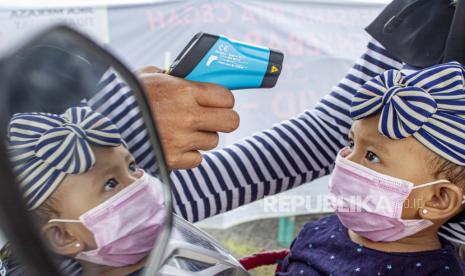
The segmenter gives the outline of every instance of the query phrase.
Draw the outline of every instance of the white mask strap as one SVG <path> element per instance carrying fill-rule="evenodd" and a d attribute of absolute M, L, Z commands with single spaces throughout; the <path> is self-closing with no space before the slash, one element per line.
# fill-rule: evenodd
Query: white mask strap
<path fill-rule="evenodd" d="M 437 184 L 446 182 L 449 183 L 451 182 L 445 179 L 440 179 L 442 180 L 438 180 L 431 182 L 429 182 L 424 184 L 418 185 L 413 187 L 412 190 L 415 189 L 421 188 L 434 185 Z"/>
<path fill-rule="evenodd" d="M 64 219 L 52 219 L 48 221 L 48 223 L 55 222 L 73 223 L 78 223 L 82 222 L 80 220 Z"/>
<path fill-rule="evenodd" d="M 414 189 L 421 188 L 437 184 L 440 183 L 449 182 L 451 182 L 445 179 L 441 179 L 443 180 L 439 180 L 423 184 L 419 185 L 413 187 L 412 190 Z M 465 196 L 464 194 L 463 199 L 461 204 L 465 204 Z"/>

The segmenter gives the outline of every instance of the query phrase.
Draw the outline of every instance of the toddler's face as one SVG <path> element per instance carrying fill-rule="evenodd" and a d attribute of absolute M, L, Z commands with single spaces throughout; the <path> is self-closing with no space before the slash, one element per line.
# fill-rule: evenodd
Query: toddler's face
<path fill-rule="evenodd" d="M 96 160 L 95 166 L 89 171 L 79 175 L 67 175 L 52 196 L 55 199 L 53 208 L 59 212 L 59 218 L 74 219 L 78 219 L 80 215 L 95 207 L 111 197 L 135 181 L 142 176 L 142 171 L 137 168 L 134 158 L 124 146 L 117 147 L 92 147 Z M 96 248 L 95 242 L 92 234 L 81 223 L 69 223 L 65 225 L 71 229 L 77 237 L 78 235 L 90 249 Z"/>
<path fill-rule="evenodd" d="M 383 174 L 406 180 L 418 185 L 430 182 L 437 180 L 434 175 L 434 171 L 430 162 L 434 154 L 414 138 L 410 137 L 398 140 L 392 140 L 384 136 L 378 132 L 378 127 L 379 115 L 358 120 L 355 121 L 350 131 L 349 138 L 349 150 L 346 157 L 347 159 Z M 402 215 L 403 219 L 411 219 L 418 218 L 418 208 L 423 206 L 421 199 L 420 193 L 424 193 L 428 188 L 413 190 L 409 197 L 405 203 Z"/>

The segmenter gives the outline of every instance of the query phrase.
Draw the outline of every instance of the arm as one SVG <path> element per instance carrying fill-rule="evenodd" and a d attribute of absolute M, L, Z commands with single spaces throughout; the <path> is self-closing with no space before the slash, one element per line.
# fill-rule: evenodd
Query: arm
<path fill-rule="evenodd" d="M 217 151 L 205 154 L 201 165 L 195 169 L 174 171 L 171 176 L 175 185 L 174 194 L 176 212 L 191 221 L 197 221 L 251 202 L 269 195 L 275 194 L 330 173 L 338 150 L 346 144 L 349 130 L 352 122 L 349 113 L 351 98 L 359 87 L 366 81 L 385 70 L 401 67 L 401 63 L 390 57 L 384 49 L 376 42 L 370 42 L 365 52 L 343 79 L 318 104 L 315 109 L 309 110 L 297 117 L 284 122 L 233 145 Z"/>

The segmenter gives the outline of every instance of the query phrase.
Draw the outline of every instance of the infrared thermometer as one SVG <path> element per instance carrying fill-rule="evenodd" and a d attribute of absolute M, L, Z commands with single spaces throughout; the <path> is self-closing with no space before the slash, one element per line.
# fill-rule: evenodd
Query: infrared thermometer
<path fill-rule="evenodd" d="M 188 80 L 213 83 L 220 85 L 232 90 L 237 89 L 264 88 L 270 88 L 274 87 L 282 70 L 282 66 L 284 57 L 283 53 L 268 48 L 233 40 L 221 35 L 215 35 L 204 33 L 198 33 L 193 38 L 181 52 L 177 57 L 167 72 L 171 75 L 184 78 Z"/>

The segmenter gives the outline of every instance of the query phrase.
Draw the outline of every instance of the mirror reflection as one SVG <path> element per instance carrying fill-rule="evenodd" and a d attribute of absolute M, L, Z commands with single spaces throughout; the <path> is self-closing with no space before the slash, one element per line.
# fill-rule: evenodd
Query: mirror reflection
<path fill-rule="evenodd" d="M 6 60 L 6 76 L 2 96 L 10 109 L 3 112 L 2 127 L 7 133 L 7 147 L 19 189 L 24 197 L 24 202 L 49 250 L 61 260 L 62 268 L 78 265 L 84 275 L 98 275 L 108 273 L 115 275 L 124 275 L 142 270 L 151 252 L 160 255 L 163 250 L 158 238 L 165 229 L 167 217 L 165 184 L 157 178 L 157 163 L 148 130 L 153 128 L 153 121 L 144 120 L 134 92 L 143 93 L 136 87 L 130 87 L 134 82 L 127 73 L 119 71 L 112 60 L 99 54 L 90 44 L 83 43 L 85 39 L 66 29 L 58 29 L 40 36 Z"/>

